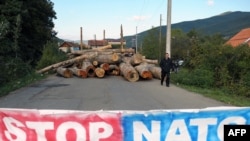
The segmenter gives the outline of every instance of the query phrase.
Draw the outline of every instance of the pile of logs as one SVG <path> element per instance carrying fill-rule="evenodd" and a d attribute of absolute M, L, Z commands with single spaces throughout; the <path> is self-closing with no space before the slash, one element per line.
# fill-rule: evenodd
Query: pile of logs
<path fill-rule="evenodd" d="M 41 73 L 45 73 L 49 71 L 54 70 L 57 74 L 66 78 L 70 78 L 76 76 L 81 78 L 94 77 L 102 78 L 107 75 L 111 75 L 122 76 L 127 80 L 131 82 L 137 81 L 141 78 L 142 79 L 147 79 L 147 80 L 155 78 L 160 80 L 161 74 L 161 68 L 157 66 L 158 62 L 157 60 L 153 60 L 147 59 L 142 55 L 137 53 L 135 55 L 134 49 L 112 49 L 110 45 L 105 46 L 94 49 L 75 51 L 69 54 L 69 59 L 46 67 L 36 72 Z"/>

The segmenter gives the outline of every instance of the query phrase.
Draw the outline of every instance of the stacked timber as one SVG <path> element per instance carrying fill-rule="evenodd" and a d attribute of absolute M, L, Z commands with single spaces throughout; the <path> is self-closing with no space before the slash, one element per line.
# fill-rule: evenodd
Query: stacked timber
<path fill-rule="evenodd" d="M 135 54 L 134 49 L 112 49 L 110 45 L 109 45 L 98 48 L 76 51 L 68 54 L 69 58 L 68 60 L 56 63 L 37 71 L 37 73 L 45 73 L 51 70 L 55 70 L 58 75 L 66 78 L 70 78 L 74 76 L 81 78 L 94 77 L 103 78 L 107 75 L 123 76 L 127 81 L 131 82 L 135 82 L 141 79 L 149 80 L 154 78 L 159 79 L 161 78 L 161 68 L 157 66 L 159 60 L 154 60 L 148 59 L 138 53 Z"/>

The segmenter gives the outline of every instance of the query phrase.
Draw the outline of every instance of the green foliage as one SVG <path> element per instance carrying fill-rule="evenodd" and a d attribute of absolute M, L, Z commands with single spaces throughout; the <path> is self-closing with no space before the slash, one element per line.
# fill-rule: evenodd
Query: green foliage
<path fill-rule="evenodd" d="M 172 74 L 173 77 L 170 78 L 176 83 L 177 83 L 181 84 L 194 86 L 202 88 L 208 88 L 212 86 L 213 86 L 213 72 L 205 69 L 198 69 L 198 68 L 191 71 L 186 69 L 182 69 L 176 74 Z"/>
<path fill-rule="evenodd" d="M 42 57 L 38 63 L 37 68 L 38 69 L 40 69 L 50 65 L 67 59 L 67 57 L 65 53 L 59 50 L 56 42 L 48 42 L 44 47 L 43 53 Z"/>
<path fill-rule="evenodd" d="M 32 66 L 34 67 L 41 56 L 42 49 L 46 42 L 54 37 L 55 33 L 53 30 L 54 25 L 53 23 L 53 19 L 56 18 L 55 13 L 53 9 L 53 3 L 49 0 L 24 1 L 22 0 L 1 0 L 0 5 L 0 23 L 4 26 L 0 28 L 1 33 L 0 42 L 1 47 L 0 51 L 0 55 L 6 57 L 18 57 L 25 62 L 29 61 Z"/>
<path fill-rule="evenodd" d="M 15 80 L 27 75 L 31 73 L 32 69 L 29 64 L 30 63 L 24 62 L 19 58 L 7 58 L 1 57 L 0 60 L 1 63 L 0 64 L 2 70 L 0 74 L 0 86 L 6 83 L 8 83 Z"/>
<path fill-rule="evenodd" d="M 156 31 L 156 29 L 152 28 L 146 36 L 143 41 L 143 48 L 141 52 L 142 52 L 142 54 L 146 56 L 146 58 L 152 59 L 156 59 L 159 58 L 160 53 L 158 52 L 160 52 L 159 43 L 159 36 L 155 36 L 156 34 L 157 29 Z"/>
<path fill-rule="evenodd" d="M 4 83 L 3 85 L 0 85 L 0 97 L 5 95 L 12 91 L 17 89 L 28 85 L 44 78 L 45 78 L 45 75 L 39 74 L 36 73 L 32 71 L 33 72 L 31 72 L 27 75 L 23 76 L 20 78 L 18 78 L 12 81 Z"/>
<path fill-rule="evenodd" d="M 218 88 L 222 89 L 229 94 L 238 95 L 248 97 L 250 97 L 249 89 L 250 89 L 249 83 L 249 79 L 250 65 L 249 66 L 250 58 L 250 47 L 246 45 L 241 45 L 235 48 L 227 45 L 224 45 L 225 41 L 221 35 L 216 34 L 212 36 L 201 36 L 193 31 L 187 34 L 190 39 L 189 45 L 191 46 L 189 56 L 185 57 L 186 64 L 185 66 L 187 70 L 183 70 L 178 73 L 178 76 L 174 76 L 174 82 L 178 82 L 183 84 L 188 85 L 205 88 Z"/>

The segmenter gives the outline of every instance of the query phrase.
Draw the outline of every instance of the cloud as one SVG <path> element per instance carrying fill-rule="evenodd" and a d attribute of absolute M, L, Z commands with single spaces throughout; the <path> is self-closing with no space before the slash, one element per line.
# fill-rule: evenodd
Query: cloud
<path fill-rule="evenodd" d="M 214 4 L 214 0 L 208 0 L 207 2 L 208 6 L 213 6 Z"/>
<path fill-rule="evenodd" d="M 128 20 L 137 21 L 144 21 L 150 18 L 150 16 L 139 16 L 135 15 L 135 16 L 128 18 Z"/>

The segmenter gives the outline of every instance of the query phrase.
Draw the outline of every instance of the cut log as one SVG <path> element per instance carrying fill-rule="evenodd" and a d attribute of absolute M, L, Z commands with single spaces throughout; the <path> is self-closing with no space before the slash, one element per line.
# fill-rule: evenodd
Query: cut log
<path fill-rule="evenodd" d="M 108 63 L 104 63 L 99 66 L 103 69 L 104 69 L 105 72 L 109 70 L 109 64 Z"/>
<path fill-rule="evenodd" d="M 95 57 L 94 60 L 98 62 L 100 64 L 104 63 L 113 64 L 119 63 L 121 60 L 121 56 L 119 54 L 115 53 L 111 54 L 101 54 Z"/>
<path fill-rule="evenodd" d="M 140 54 L 134 54 L 131 58 L 130 62 L 132 66 L 133 65 L 134 67 L 134 65 L 138 65 L 143 62 L 143 56 Z"/>
<path fill-rule="evenodd" d="M 64 77 L 67 78 L 71 78 L 73 75 L 71 71 L 67 68 L 60 67 L 58 68 L 57 69 L 57 74 L 59 74 L 59 75 Z"/>
<path fill-rule="evenodd" d="M 95 48 L 91 49 L 93 50 L 103 51 L 102 50 L 113 48 L 112 47 L 109 43 L 108 45 Z"/>
<path fill-rule="evenodd" d="M 120 63 L 119 68 L 120 66 L 121 73 L 124 77 L 126 79 L 131 82 L 135 82 L 139 80 L 139 75 L 138 73 L 132 65 L 128 63 Z"/>
<path fill-rule="evenodd" d="M 150 66 L 149 69 L 151 73 L 152 73 L 154 78 L 161 79 L 161 68 L 156 66 Z"/>
<path fill-rule="evenodd" d="M 92 62 L 93 66 L 97 67 L 99 63 L 97 63 L 99 62 L 95 60 Z"/>
<path fill-rule="evenodd" d="M 144 79 L 152 79 L 153 77 L 152 73 L 149 71 L 149 68 L 147 63 L 143 63 L 135 67 L 135 68 L 138 72 L 140 76 Z"/>
<path fill-rule="evenodd" d="M 94 77 L 95 75 L 95 70 L 94 72 L 95 68 L 89 60 L 84 60 L 82 63 L 82 68 L 81 69 L 86 71 L 87 72 L 87 76 L 90 77 Z"/>
<path fill-rule="evenodd" d="M 129 63 L 129 65 L 131 61 L 131 57 L 128 57 L 122 56 L 122 62 Z"/>
<path fill-rule="evenodd" d="M 108 74 L 113 75 L 119 75 L 120 74 L 120 70 L 118 66 L 116 65 L 109 65 L 109 67 Z"/>
<path fill-rule="evenodd" d="M 79 56 L 75 58 L 60 62 L 46 67 L 42 69 L 37 71 L 37 73 L 44 73 L 53 69 L 57 69 L 58 67 L 65 66 L 79 62 L 85 59 L 89 59 L 97 56 L 97 55 L 96 53 L 92 53 L 90 54 L 86 54 Z"/>
<path fill-rule="evenodd" d="M 127 48 L 129 49 L 122 49 L 124 50 L 118 49 L 113 49 L 97 50 L 90 49 L 86 50 L 82 50 L 74 51 L 68 54 L 68 56 L 75 56 L 75 55 L 77 56 L 85 54 L 89 52 L 97 52 L 99 54 L 106 54 L 121 53 L 130 53 L 134 54 L 135 52 L 135 50 L 131 48 Z"/>
<path fill-rule="evenodd" d="M 145 59 L 143 59 L 143 63 L 144 62 L 152 64 L 158 64 L 158 60 Z"/>
<path fill-rule="evenodd" d="M 85 70 L 79 69 L 76 67 L 72 67 L 74 68 L 69 68 L 70 71 L 75 75 L 82 78 L 87 78 L 87 72 Z"/>
<path fill-rule="evenodd" d="M 95 69 L 95 75 L 99 78 L 103 78 L 105 75 L 105 70 L 102 68 L 99 67 Z"/>

